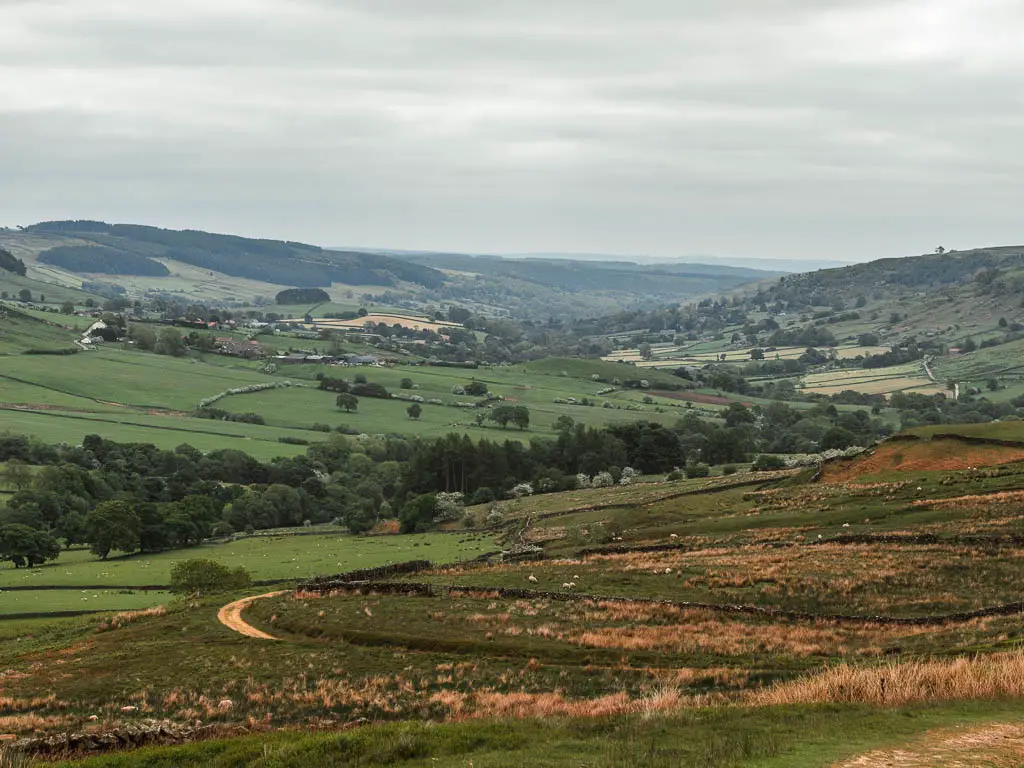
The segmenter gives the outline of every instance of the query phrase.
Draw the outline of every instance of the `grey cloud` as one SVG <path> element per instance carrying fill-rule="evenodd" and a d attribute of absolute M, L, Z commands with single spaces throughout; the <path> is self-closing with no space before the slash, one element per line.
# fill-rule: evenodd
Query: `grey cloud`
<path fill-rule="evenodd" d="M 0 6 L 0 205 L 9 224 L 56 217 L 94 217 L 335 243 L 480 251 L 596 251 L 672 255 L 693 252 L 791 257 L 868 258 L 920 252 L 940 242 L 955 247 L 1019 240 L 1015 204 L 1024 190 L 1017 143 L 1024 118 L 1024 52 L 1012 35 L 1024 19 L 1024 7 L 1010 0 L 758 0 L 679 0 L 478 2 L 474 0 L 183 0 L 167 5 L 124 0 L 9 0 Z"/>

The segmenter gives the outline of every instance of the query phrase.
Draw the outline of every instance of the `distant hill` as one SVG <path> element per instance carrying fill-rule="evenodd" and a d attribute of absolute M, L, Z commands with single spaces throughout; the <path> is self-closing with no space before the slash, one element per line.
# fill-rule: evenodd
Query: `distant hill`
<path fill-rule="evenodd" d="M 434 289 L 444 283 L 443 273 L 429 267 L 375 253 L 332 251 L 301 243 L 249 238 L 190 230 L 178 231 L 147 226 L 71 220 L 43 222 L 24 228 L 24 234 L 35 236 L 58 236 L 66 240 L 60 245 L 39 254 L 38 261 L 78 273 L 91 273 L 159 276 L 168 272 L 157 259 L 175 261 L 223 274 L 285 286 L 312 287 L 328 286 L 335 282 L 351 285 L 393 286 L 402 281 Z M 76 243 L 71 245 L 65 241 L 72 237 Z"/>
<path fill-rule="evenodd" d="M 947 293 L 951 296 L 969 287 L 984 295 L 1024 295 L 1024 246 L 1006 246 L 885 259 L 838 268 L 785 276 L 762 293 L 766 300 L 781 300 L 795 305 L 828 306 L 838 302 L 848 302 L 860 295 L 878 300 L 911 292 L 950 289 Z"/>
<path fill-rule="evenodd" d="M 594 261 L 532 258 L 514 259 L 493 256 L 444 253 L 410 253 L 403 256 L 409 261 L 438 269 L 477 274 L 494 279 L 511 278 L 570 293 L 605 292 L 636 295 L 650 298 L 680 300 L 729 290 L 743 284 L 776 276 L 783 273 L 746 268 L 696 264 L 674 264 L 640 265 L 626 261 Z"/>

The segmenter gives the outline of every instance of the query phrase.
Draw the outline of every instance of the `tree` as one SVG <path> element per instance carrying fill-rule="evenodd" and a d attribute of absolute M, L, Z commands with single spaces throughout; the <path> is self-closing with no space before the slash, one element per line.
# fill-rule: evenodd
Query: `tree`
<path fill-rule="evenodd" d="M 514 408 L 510 405 L 501 405 L 491 410 L 488 416 L 489 420 L 499 424 L 502 428 L 506 428 L 509 423 L 513 421 Z"/>
<path fill-rule="evenodd" d="M 879 338 L 876 334 L 868 332 L 860 335 L 858 338 L 858 344 L 862 347 L 873 347 L 879 345 Z"/>
<path fill-rule="evenodd" d="M 47 532 L 34 529 L 26 525 L 14 523 L 0 525 L 0 561 L 9 560 L 14 563 L 15 567 L 32 567 L 57 558 L 60 553 L 60 547 L 56 539 Z"/>
<path fill-rule="evenodd" d="M 400 384 L 400 389 L 413 389 L 414 385 L 412 378 L 402 378 Z"/>
<path fill-rule="evenodd" d="M 32 483 L 32 472 L 24 462 L 16 458 L 12 458 L 7 463 L 3 476 L 6 486 L 20 492 L 30 487 Z"/>
<path fill-rule="evenodd" d="M 251 584 L 251 578 L 247 570 L 242 566 L 232 569 L 214 560 L 197 558 L 176 563 L 171 571 L 171 592 L 177 594 L 204 595 L 243 589 Z"/>
<path fill-rule="evenodd" d="M 123 501 L 107 501 L 99 504 L 86 516 L 86 535 L 85 540 L 90 546 L 91 551 L 102 559 L 106 559 L 110 551 L 117 550 L 127 553 L 135 552 L 139 547 L 140 539 L 140 518 L 132 506 Z"/>
<path fill-rule="evenodd" d="M 340 393 L 336 399 L 336 404 L 338 408 L 343 409 L 347 412 L 352 412 L 357 410 L 358 404 L 358 397 L 349 393 Z"/>
<path fill-rule="evenodd" d="M 530 413 L 528 407 L 521 405 L 517 405 L 513 407 L 512 420 L 522 431 L 529 427 L 530 419 Z"/>
<path fill-rule="evenodd" d="M 567 415 L 561 415 L 553 422 L 553 427 L 556 431 L 563 432 L 569 432 L 574 428 L 575 424 L 574 419 Z"/>
<path fill-rule="evenodd" d="M 402 533 L 424 532 L 431 529 L 434 525 L 434 518 L 436 514 L 436 497 L 432 494 L 425 494 L 415 497 L 406 502 L 399 513 L 400 529 Z"/>
<path fill-rule="evenodd" d="M 472 381 L 462 387 L 466 395 L 475 396 L 482 396 L 488 394 L 488 387 L 486 383 L 479 381 Z"/>
<path fill-rule="evenodd" d="M 764 351 L 760 348 L 755 348 L 751 350 L 750 355 L 751 360 L 757 361 L 761 361 L 765 359 Z"/>
<path fill-rule="evenodd" d="M 821 450 L 828 450 L 837 449 L 841 450 L 856 444 L 857 438 L 855 434 L 846 428 L 835 426 L 828 430 L 823 436 L 821 442 Z"/>
<path fill-rule="evenodd" d="M 182 356 L 185 351 L 185 345 L 180 332 L 171 326 L 162 330 L 159 335 L 159 340 L 157 344 L 156 351 L 161 354 L 173 356 Z"/>
<path fill-rule="evenodd" d="M 32 295 L 30 290 L 26 288 L 19 290 L 19 299 L 23 302 L 28 303 L 32 301 Z"/>
<path fill-rule="evenodd" d="M 417 403 L 413 403 L 407 408 L 407 412 L 410 418 L 415 419 L 419 419 L 422 413 L 422 407 Z"/>
<path fill-rule="evenodd" d="M 62 303 L 60 310 L 61 314 L 69 315 L 74 314 L 74 310 L 75 311 L 73 302 L 69 301 L 66 301 Z"/>
<path fill-rule="evenodd" d="M 638 349 L 640 356 L 644 359 L 650 359 L 653 354 L 653 350 L 651 344 L 644 342 L 639 345 Z"/>

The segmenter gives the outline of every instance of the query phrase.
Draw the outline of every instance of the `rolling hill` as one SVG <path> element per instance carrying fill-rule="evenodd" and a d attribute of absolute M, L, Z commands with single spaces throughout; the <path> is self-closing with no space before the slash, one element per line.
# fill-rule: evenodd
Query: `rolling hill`
<path fill-rule="evenodd" d="M 161 277 L 170 274 L 164 262 L 171 261 L 231 276 L 285 286 L 315 287 L 341 283 L 352 285 L 394 286 L 401 282 L 432 288 L 443 284 L 443 275 L 435 269 L 378 254 L 332 251 L 301 243 L 248 238 L 190 230 L 179 231 L 147 226 L 89 221 L 50 221 L 25 227 L 23 234 L 36 237 L 43 248 L 34 248 L 37 262 L 80 274 L 136 275 Z"/>

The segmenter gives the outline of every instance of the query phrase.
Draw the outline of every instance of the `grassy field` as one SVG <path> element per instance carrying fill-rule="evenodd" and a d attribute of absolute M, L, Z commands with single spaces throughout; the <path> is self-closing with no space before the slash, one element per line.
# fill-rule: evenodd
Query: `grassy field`
<path fill-rule="evenodd" d="M 255 580 L 302 579 L 325 573 L 332 573 L 414 559 L 427 559 L 440 563 L 471 558 L 496 548 L 489 536 L 478 534 L 455 535 L 425 534 L 399 536 L 355 537 L 335 531 L 317 535 L 261 535 L 244 538 L 230 543 L 208 544 L 188 549 L 100 560 L 85 549 L 76 549 L 63 552 L 58 560 L 32 569 L 16 569 L 7 562 L 0 566 L 0 590 L 14 586 L 59 586 L 98 585 L 113 588 L 170 584 L 170 569 L 176 562 L 197 557 L 213 559 L 232 567 L 244 566 Z"/>
<path fill-rule="evenodd" d="M 684 365 L 703 365 L 713 362 L 746 363 L 752 362 L 750 355 L 754 347 L 739 348 L 723 343 L 715 344 L 699 343 L 682 347 L 676 346 L 653 347 L 651 359 L 644 359 L 638 349 L 619 350 L 603 358 L 604 361 L 630 363 L 639 367 L 672 368 Z M 852 359 L 859 356 L 874 355 L 888 351 L 887 347 L 869 346 L 840 346 L 835 348 L 837 359 Z M 779 347 L 765 352 L 765 360 L 782 360 L 798 358 L 806 352 L 806 347 Z"/>
<path fill-rule="evenodd" d="M 846 390 L 851 390 L 867 394 L 890 394 L 894 392 L 913 392 L 921 394 L 933 394 L 946 391 L 945 384 L 930 380 L 921 363 L 910 363 L 901 365 L 872 369 L 840 370 L 808 375 L 801 379 L 800 386 L 804 392 L 831 395 Z"/>
<path fill-rule="evenodd" d="M 11 312 L 5 317 L 4 305 L 0 302 L 0 356 L 20 355 L 28 349 L 48 350 L 65 349 L 74 346 L 75 334 L 71 331 Z M 3 371 L 7 370 L 9 360 L 5 360 Z"/>

